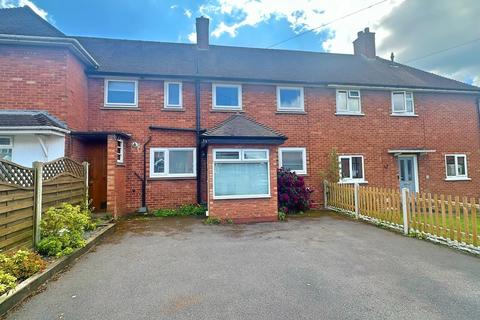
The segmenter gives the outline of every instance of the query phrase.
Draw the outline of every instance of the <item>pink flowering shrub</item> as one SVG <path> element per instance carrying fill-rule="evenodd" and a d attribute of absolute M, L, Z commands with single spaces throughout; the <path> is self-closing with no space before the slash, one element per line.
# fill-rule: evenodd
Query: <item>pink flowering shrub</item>
<path fill-rule="evenodd" d="M 288 170 L 280 168 L 277 175 L 278 183 L 278 195 L 279 209 L 286 213 L 293 213 L 308 210 L 311 205 L 310 195 L 313 191 L 313 190 L 305 186 L 304 178 Z"/>

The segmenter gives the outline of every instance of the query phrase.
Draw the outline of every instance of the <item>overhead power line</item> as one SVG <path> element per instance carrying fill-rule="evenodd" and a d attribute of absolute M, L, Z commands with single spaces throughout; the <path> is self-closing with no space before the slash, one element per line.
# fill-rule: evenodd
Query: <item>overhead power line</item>
<path fill-rule="evenodd" d="M 450 50 L 468 45 L 478 41 L 480 41 L 480 38 L 477 38 L 457 45 L 440 50 L 433 52 L 430 53 L 419 57 L 412 59 L 402 63 L 407 64 L 416 61 L 432 56 L 445 52 Z"/>
<path fill-rule="evenodd" d="M 266 47 L 267 49 L 272 48 L 279 45 L 304 35 L 311 32 L 322 28 L 340 20 L 344 19 L 376 6 L 386 2 L 390 0 L 383 0 L 372 4 L 366 7 L 364 7 L 353 12 L 349 13 L 345 15 L 332 20 L 317 27 L 310 29 L 306 30 L 286 39 Z"/>

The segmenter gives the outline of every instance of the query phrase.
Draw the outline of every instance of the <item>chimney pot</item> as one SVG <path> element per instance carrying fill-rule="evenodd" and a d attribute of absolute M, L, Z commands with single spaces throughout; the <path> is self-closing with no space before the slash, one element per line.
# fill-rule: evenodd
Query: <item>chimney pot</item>
<path fill-rule="evenodd" d="M 357 39 L 353 42 L 354 50 L 354 55 L 362 55 L 368 58 L 376 58 L 375 37 L 375 33 L 371 32 L 368 27 L 363 30 L 357 33 Z"/>
<path fill-rule="evenodd" d="M 209 47 L 209 19 L 203 16 L 196 18 L 196 30 L 197 44 L 197 48 L 200 49 L 207 50 Z"/>

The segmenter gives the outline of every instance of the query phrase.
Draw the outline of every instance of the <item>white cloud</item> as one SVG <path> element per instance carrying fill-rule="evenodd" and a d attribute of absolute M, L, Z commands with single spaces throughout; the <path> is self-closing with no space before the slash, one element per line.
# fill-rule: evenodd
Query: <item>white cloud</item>
<path fill-rule="evenodd" d="M 185 9 L 184 11 L 184 15 L 189 18 L 191 18 L 192 14 L 192 11 L 188 9 Z"/>
<path fill-rule="evenodd" d="M 192 43 L 196 43 L 196 32 L 193 32 L 191 33 L 187 36 L 188 40 Z"/>
<path fill-rule="evenodd" d="M 50 18 L 47 11 L 37 6 L 33 1 L 29 0 L 0 0 L 0 8 L 10 8 L 17 7 L 28 6 L 37 14 L 44 19 L 47 20 Z"/>

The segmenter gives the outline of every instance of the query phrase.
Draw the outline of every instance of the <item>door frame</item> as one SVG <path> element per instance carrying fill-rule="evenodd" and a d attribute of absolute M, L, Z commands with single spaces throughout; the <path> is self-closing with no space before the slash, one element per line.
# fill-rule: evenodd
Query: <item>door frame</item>
<path fill-rule="evenodd" d="M 414 175 L 415 183 L 415 192 L 418 193 L 420 192 L 419 185 L 418 166 L 418 158 L 417 154 L 401 154 L 403 155 L 398 155 L 397 164 L 398 175 L 399 179 L 398 178 L 399 188 L 400 186 L 400 177 L 401 173 L 400 164 L 400 158 L 413 158 Z"/>

